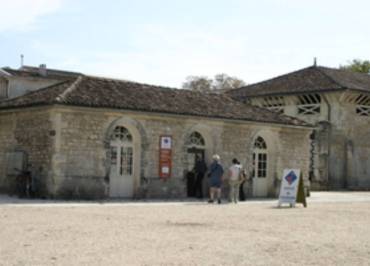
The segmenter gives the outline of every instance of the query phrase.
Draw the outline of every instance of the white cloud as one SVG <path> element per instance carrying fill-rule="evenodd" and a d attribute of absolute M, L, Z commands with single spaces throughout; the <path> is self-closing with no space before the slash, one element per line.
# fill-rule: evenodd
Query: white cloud
<path fill-rule="evenodd" d="M 1 12 L 0 19 L 0 31 L 13 30 L 23 30 L 31 28 L 34 24 L 38 17 L 54 12 L 60 8 L 63 0 L 4 0 L 0 0 L 0 8 Z"/>

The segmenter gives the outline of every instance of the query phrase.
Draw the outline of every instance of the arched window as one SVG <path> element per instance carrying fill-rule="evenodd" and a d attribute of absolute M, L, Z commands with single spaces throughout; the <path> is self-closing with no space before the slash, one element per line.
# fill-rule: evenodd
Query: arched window
<path fill-rule="evenodd" d="M 111 150 L 111 164 L 113 168 L 112 172 L 113 172 L 119 177 L 127 175 L 132 175 L 133 169 L 133 139 L 131 134 L 128 129 L 122 126 L 117 126 L 114 130 L 112 135 Z"/>
<path fill-rule="evenodd" d="M 130 132 L 125 127 L 121 126 L 117 126 L 114 130 L 112 137 L 112 140 L 116 140 L 124 142 L 132 142 L 132 136 Z"/>
<path fill-rule="evenodd" d="M 255 141 L 254 146 L 255 149 L 267 149 L 267 147 L 266 143 L 262 137 L 258 137 Z"/>
<path fill-rule="evenodd" d="M 203 137 L 200 133 L 195 131 L 196 132 L 191 133 L 189 137 L 187 142 L 187 146 L 191 147 L 195 146 L 196 147 L 204 147 L 205 145 L 205 141 Z"/>
<path fill-rule="evenodd" d="M 266 178 L 267 176 L 267 146 L 265 141 L 261 136 L 257 137 L 254 143 L 253 160 L 253 177 L 262 178 Z"/>

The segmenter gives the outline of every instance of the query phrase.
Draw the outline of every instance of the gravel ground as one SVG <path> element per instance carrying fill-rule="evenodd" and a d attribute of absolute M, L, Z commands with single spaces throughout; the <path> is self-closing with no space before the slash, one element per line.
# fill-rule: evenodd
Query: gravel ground
<path fill-rule="evenodd" d="M 183 202 L 129 203 L 125 202 L 79 203 L 23 201 L 0 197 L 0 265 L 370 265 L 370 193 L 363 193 L 351 198 L 350 194 L 329 194 L 332 200 L 320 200 L 320 194 L 313 194 L 306 209 L 299 205 L 295 208 L 276 208 L 276 201 L 252 201 L 240 204 L 211 205 L 200 202 Z"/>

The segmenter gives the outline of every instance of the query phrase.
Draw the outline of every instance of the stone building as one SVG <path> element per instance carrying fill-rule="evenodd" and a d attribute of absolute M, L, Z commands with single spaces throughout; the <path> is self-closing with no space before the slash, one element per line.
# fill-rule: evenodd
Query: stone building
<path fill-rule="evenodd" d="M 291 73 L 231 91 L 228 95 L 235 99 L 291 116 L 310 123 L 316 125 L 316 129 L 311 136 L 312 144 L 310 151 L 310 171 L 311 187 L 318 189 L 346 189 L 370 189 L 370 75 L 318 66 L 314 65 Z"/>
<path fill-rule="evenodd" d="M 309 137 L 313 129 L 308 123 L 261 108 L 237 102 L 225 95 L 207 94 L 156 86 L 121 80 L 101 78 L 66 72 L 68 76 L 59 81 L 50 81 L 47 75 L 40 78 L 39 74 L 35 74 L 37 78 L 51 82 L 51 85 L 0 102 L 0 191 L 11 192 L 15 185 L 15 168 L 23 168 L 28 164 L 42 196 L 62 198 L 152 197 L 168 197 L 179 198 L 187 196 L 187 173 L 193 169 L 195 155 L 204 156 L 208 164 L 212 154 L 219 153 L 223 166 L 230 166 L 232 158 L 237 157 L 249 172 L 256 172 L 253 184 L 247 184 L 245 189 L 249 196 L 276 196 L 280 177 L 284 168 L 298 168 L 302 170 L 304 180 L 308 180 L 310 142 Z M 171 141 L 170 152 L 166 167 L 161 168 L 160 141 L 164 136 Z M 31 71 L 4 69 L 0 75 L 2 80 L 10 80 L 9 75 L 30 75 Z M 13 95 L 13 87 L 8 84 L 8 95 Z M 168 174 L 167 178 L 160 177 L 163 173 Z M 207 181 L 205 177 L 205 189 Z"/>
<path fill-rule="evenodd" d="M 27 66 L 23 66 L 19 69 L 12 69 L 8 67 L 0 68 L 0 101 L 6 99 L 13 98 L 38 89 L 44 87 L 58 83 L 69 79 L 74 78 L 82 74 L 74 72 L 56 70 L 52 69 L 48 69 L 44 63 L 38 67 Z"/>

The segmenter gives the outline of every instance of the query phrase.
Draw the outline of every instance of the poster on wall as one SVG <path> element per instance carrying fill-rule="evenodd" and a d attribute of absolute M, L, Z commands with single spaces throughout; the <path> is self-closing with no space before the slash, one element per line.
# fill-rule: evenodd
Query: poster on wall
<path fill-rule="evenodd" d="M 159 177 L 163 179 L 167 179 L 171 176 L 172 158 L 171 160 L 172 152 L 172 136 L 160 136 L 159 166 Z"/>
<path fill-rule="evenodd" d="M 280 207 L 283 203 L 286 203 L 293 207 L 295 206 L 295 203 L 300 202 L 306 207 L 307 206 L 306 201 L 303 185 L 303 181 L 300 169 L 284 169 L 283 176 L 280 190 L 278 206 Z"/>

